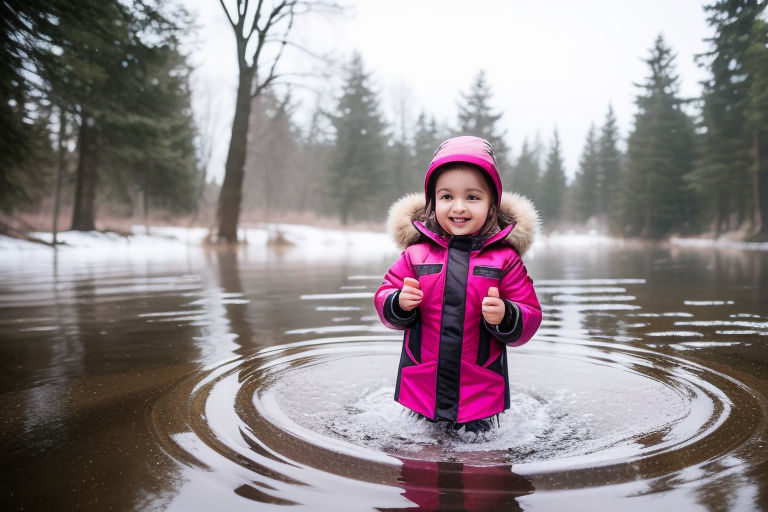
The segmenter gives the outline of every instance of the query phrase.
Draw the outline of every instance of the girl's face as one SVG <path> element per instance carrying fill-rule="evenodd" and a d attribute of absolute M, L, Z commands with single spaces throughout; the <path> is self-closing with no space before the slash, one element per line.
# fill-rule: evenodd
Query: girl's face
<path fill-rule="evenodd" d="M 435 212 L 437 221 L 444 230 L 452 235 L 471 235 L 480 231 L 487 218 L 492 199 L 492 194 L 486 181 L 479 170 L 468 166 L 455 168 L 442 172 L 438 177 L 435 187 Z"/>

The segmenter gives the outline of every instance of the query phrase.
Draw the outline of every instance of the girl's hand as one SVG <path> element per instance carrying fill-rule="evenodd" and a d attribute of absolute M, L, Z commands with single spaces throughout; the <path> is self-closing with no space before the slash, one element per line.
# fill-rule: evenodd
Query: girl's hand
<path fill-rule="evenodd" d="M 490 287 L 488 290 L 487 295 L 482 302 L 482 314 L 487 323 L 491 325 L 499 325 L 502 321 L 506 312 L 506 306 L 503 300 L 499 297 L 499 293 L 497 287 Z"/>
<path fill-rule="evenodd" d="M 399 306 L 406 311 L 411 311 L 419 305 L 423 297 L 423 293 L 420 287 L 419 281 L 417 279 L 406 277 L 398 298 Z"/>

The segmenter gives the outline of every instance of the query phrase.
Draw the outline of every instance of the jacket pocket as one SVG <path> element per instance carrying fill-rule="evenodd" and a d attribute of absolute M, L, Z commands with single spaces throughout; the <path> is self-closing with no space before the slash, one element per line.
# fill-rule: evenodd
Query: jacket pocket
<path fill-rule="evenodd" d="M 402 369 L 398 381 L 395 398 L 399 402 L 405 406 L 429 418 L 433 418 L 435 413 L 435 386 L 437 369 L 436 368 L 437 363 L 436 360 L 421 364 L 407 367 Z"/>
<path fill-rule="evenodd" d="M 406 343 L 408 355 L 417 364 L 421 362 L 421 322 L 419 317 L 416 321 L 406 333 L 407 339 Z"/>
<path fill-rule="evenodd" d="M 487 368 L 475 365 L 466 361 L 461 362 L 461 388 L 459 410 L 457 421 L 462 422 L 480 418 L 485 418 L 501 412 L 505 409 L 506 399 L 505 395 L 506 391 L 505 380 L 503 376 Z"/>

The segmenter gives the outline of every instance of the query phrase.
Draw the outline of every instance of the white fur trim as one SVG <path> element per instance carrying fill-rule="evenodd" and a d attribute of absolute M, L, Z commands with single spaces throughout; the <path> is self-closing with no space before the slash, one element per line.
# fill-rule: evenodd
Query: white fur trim
<path fill-rule="evenodd" d="M 532 202 L 526 197 L 516 193 L 502 193 L 501 210 L 511 217 L 515 222 L 515 226 L 511 231 L 506 240 L 522 255 L 531 247 L 539 231 L 539 216 Z M 425 200 L 423 194 L 413 193 L 401 198 L 392 205 L 389 211 L 387 223 L 388 231 L 399 248 L 403 250 L 414 243 L 420 238 L 420 234 L 412 224 L 413 220 L 425 221 Z"/>

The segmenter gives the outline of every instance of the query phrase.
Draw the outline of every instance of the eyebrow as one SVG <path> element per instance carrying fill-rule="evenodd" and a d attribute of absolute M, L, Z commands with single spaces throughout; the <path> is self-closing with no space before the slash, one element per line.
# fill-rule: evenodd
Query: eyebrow
<path fill-rule="evenodd" d="M 464 192 L 481 193 L 485 193 L 487 192 L 480 188 L 471 188 L 469 189 L 465 189 Z M 453 192 L 453 190 L 447 187 L 443 187 L 439 189 L 435 192 L 437 193 L 445 191 L 449 192 Z"/>

